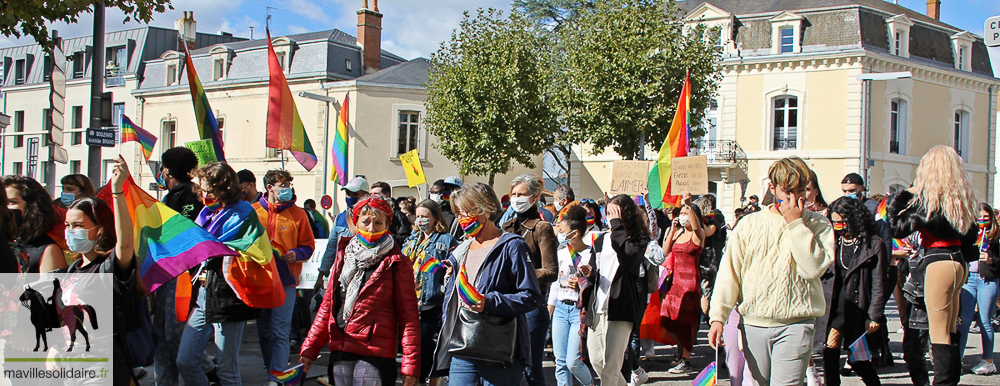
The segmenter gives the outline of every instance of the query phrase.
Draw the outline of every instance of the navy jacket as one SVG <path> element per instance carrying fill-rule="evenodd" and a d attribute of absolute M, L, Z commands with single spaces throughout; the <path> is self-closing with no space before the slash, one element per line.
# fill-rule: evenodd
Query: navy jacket
<path fill-rule="evenodd" d="M 521 236 L 505 232 L 487 256 L 476 279 L 475 288 L 485 296 L 485 304 L 483 312 L 494 315 L 517 317 L 517 357 L 527 363 L 531 363 L 528 329 L 525 313 L 538 309 L 544 301 L 536 276 L 535 269 L 530 260 L 528 247 Z M 454 294 L 457 272 L 454 268 L 446 281 L 444 303 L 443 322 L 434 357 L 434 369 L 444 370 L 450 367 L 451 357 L 448 353 L 450 340 L 455 328 L 461 300 Z M 471 238 L 458 246 L 452 253 L 449 259 L 452 267 L 459 267 L 472 242 Z"/>

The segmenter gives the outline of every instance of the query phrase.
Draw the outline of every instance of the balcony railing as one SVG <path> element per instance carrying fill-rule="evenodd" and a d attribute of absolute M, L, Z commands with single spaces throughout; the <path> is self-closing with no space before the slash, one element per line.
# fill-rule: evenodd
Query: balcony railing
<path fill-rule="evenodd" d="M 105 68 L 105 87 L 109 88 L 116 87 L 125 87 L 124 74 L 124 69 L 118 66 L 111 66 Z"/>
<path fill-rule="evenodd" d="M 787 139 L 775 138 L 774 143 L 773 150 L 795 150 L 797 144 L 795 139 Z"/>
<path fill-rule="evenodd" d="M 727 163 L 736 164 L 746 161 L 746 154 L 736 141 L 730 140 L 699 140 L 690 150 L 690 155 L 705 155 L 709 164 Z"/>

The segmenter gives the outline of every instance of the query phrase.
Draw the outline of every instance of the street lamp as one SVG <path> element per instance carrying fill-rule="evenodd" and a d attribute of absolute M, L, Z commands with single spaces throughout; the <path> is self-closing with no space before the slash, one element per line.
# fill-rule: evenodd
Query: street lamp
<path fill-rule="evenodd" d="M 871 121 L 871 81 L 885 81 L 912 78 L 911 72 L 906 71 L 904 72 L 878 73 L 863 73 L 856 76 L 858 80 L 862 81 L 864 90 L 863 95 L 865 102 L 863 106 L 864 111 L 863 114 L 865 121 L 861 138 L 862 141 L 859 172 L 863 174 L 866 182 L 870 187 L 870 165 Z"/>
<path fill-rule="evenodd" d="M 323 95 L 315 94 L 307 92 L 300 92 L 298 96 L 314 100 L 326 102 L 325 103 L 324 136 L 324 153 L 323 176 L 320 181 L 323 181 L 322 188 L 322 193 L 325 197 L 327 193 L 327 184 L 326 179 L 329 174 L 328 171 L 329 159 L 329 130 L 329 115 L 331 103 L 336 102 L 335 98 Z"/>

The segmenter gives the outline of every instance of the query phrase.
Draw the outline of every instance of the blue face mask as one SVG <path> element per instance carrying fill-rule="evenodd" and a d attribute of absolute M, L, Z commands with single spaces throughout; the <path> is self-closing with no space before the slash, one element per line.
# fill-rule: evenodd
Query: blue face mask
<path fill-rule="evenodd" d="M 359 199 L 355 197 L 346 197 L 345 200 L 348 208 L 353 208 L 355 204 L 359 201 Z"/>
<path fill-rule="evenodd" d="M 294 197 L 294 193 L 292 188 L 280 188 L 278 193 L 277 200 L 283 203 L 291 201 Z"/>
<path fill-rule="evenodd" d="M 858 195 L 855 193 L 848 193 L 843 196 L 846 197 L 854 199 L 858 199 Z"/>
<path fill-rule="evenodd" d="M 60 200 L 64 205 L 68 207 L 69 206 L 74 202 L 76 198 L 75 194 L 71 193 L 63 192 L 60 197 Z"/>
<path fill-rule="evenodd" d="M 67 245 L 72 252 L 81 253 L 87 253 L 93 250 L 93 249 L 97 241 L 89 239 L 89 233 L 90 229 L 71 229 L 67 228 L 64 233 Z"/>

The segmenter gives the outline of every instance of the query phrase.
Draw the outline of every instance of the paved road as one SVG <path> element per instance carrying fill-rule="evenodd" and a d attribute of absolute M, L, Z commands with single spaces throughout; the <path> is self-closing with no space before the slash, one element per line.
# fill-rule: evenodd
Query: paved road
<path fill-rule="evenodd" d="M 267 381 L 258 343 L 256 325 L 251 322 L 246 326 L 240 360 L 244 385 L 264 385 Z M 676 349 L 672 346 L 656 346 L 656 357 L 650 361 L 643 361 L 642 365 L 650 374 L 650 380 L 645 384 L 659 386 L 690 385 L 695 375 L 677 376 L 668 373 L 670 359 L 674 354 Z M 707 344 L 707 329 L 703 324 L 693 358 L 693 365 L 698 372 L 713 360 L 714 354 Z M 894 367 L 878 368 L 883 384 L 911 384 L 908 374 L 901 359 L 897 359 Z M 893 352 L 899 354 L 901 350 L 902 335 L 895 333 L 900 327 L 895 305 L 891 300 L 886 311 L 890 318 L 891 344 Z M 981 350 L 981 341 L 977 335 L 970 339 L 964 362 L 966 371 L 978 363 Z M 1000 375 L 984 376 L 965 374 L 962 378 L 961 385 L 974 385 L 979 386 L 1000 385 Z M 321 357 L 314 366 L 304 385 L 318 385 L 315 379 L 326 374 L 328 352 L 324 351 Z M 554 364 L 549 357 L 545 363 L 548 385 L 555 385 L 554 374 Z M 863 385 L 862 381 L 856 376 L 843 378 L 844 386 Z M 729 385 L 726 370 L 720 370 L 720 385 Z M 140 383 L 145 386 L 153 385 L 151 374 Z M 292 355 L 290 361 L 297 362 L 297 355 Z"/>

